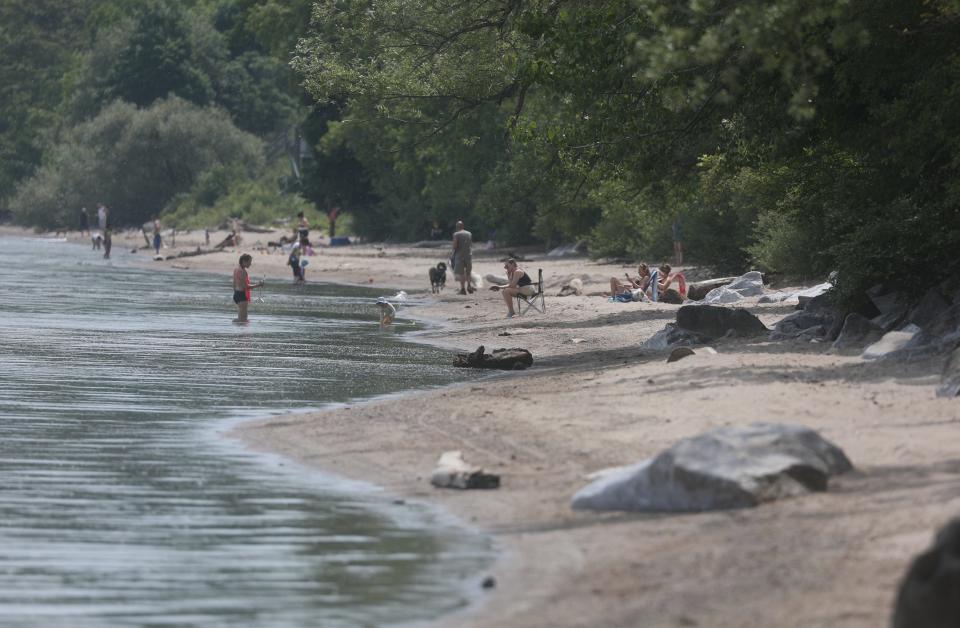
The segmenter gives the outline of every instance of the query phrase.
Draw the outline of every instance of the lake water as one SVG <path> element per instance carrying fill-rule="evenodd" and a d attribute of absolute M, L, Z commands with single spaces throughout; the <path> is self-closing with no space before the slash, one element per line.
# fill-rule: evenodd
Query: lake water
<path fill-rule="evenodd" d="M 300 291 L 282 282 L 269 283 L 262 304 L 251 304 L 251 325 L 235 326 L 230 277 L 139 269 L 129 264 L 131 253 L 115 249 L 112 262 L 80 245 L 7 236 L 0 243 L 0 624 L 23 626 L 324 626 L 417 623 L 464 606 L 490 556 L 488 542 L 423 506 L 395 504 L 373 490 L 252 453 L 217 434 L 231 421 L 455 381 L 465 376 L 450 369 L 448 353 L 403 342 L 396 331 L 380 331 L 372 299 L 381 292 L 313 284 Z"/>

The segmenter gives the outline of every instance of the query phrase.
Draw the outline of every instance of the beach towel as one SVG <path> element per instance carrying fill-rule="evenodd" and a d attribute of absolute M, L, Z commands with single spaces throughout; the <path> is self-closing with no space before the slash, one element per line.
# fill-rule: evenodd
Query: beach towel
<path fill-rule="evenodd" d="M 674 276 L 677 281 L 678 285 L 678 291 L 680 295 L 683 299 L 686 299 L 687 293 L 687 289 L 685 277 L 683 273 L 679 272 L 674 274 Z"/>
<path fill-rule="evenodd" d="M 659 289 L 659 270 L 655 270 L 651 273 L 649 282 L 650 300 L 657 303 L 659 295 L 658 291 Z"/>

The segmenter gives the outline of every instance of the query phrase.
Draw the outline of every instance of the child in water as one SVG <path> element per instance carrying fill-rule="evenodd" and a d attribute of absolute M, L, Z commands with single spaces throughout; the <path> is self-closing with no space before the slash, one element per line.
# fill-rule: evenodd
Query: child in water
<path fill-rule="evenodd" d="M 233 286 L 234 292 L 233 299 L 237 306 L 238 310 L 238 317 L 232 321 L 238 323 L 248 323 L 247 311 L 250 298 L 250 289 L 254 287 L 262 287 L 265 283 L 262 281 L 256 284 L 251 284 L 250 282 L 248 270 L 252 263 L 252 256 L 248 254 L 242 254 L 239 259 L 239 263 L 233 274 Z"/>

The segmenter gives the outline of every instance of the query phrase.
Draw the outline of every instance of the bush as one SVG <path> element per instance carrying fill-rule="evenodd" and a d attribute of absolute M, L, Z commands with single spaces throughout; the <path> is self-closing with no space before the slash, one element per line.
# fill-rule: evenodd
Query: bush
<path fill-rule="evenodd" d="M 326 217 L 319 214 L 311 204 L 297 194 L 287 193 L 281 190 L 283 164 L 279 164 L 258 178 L 251 180 L 237 166 L 224 166 L 216 167 L 200 176 L 190 192 L 178 196 L 165 214 L 165 222 L 179 228 L 214 228 L 224 225 L 230 218 L 238 218 L 250 224 L 271 225 L 291 222 L 298 212 L 303 211 L 312 224 L 326 224 Z"/>
<path fill-rule="evenodd" d="M 260 173 L 264 163 L 262 143 L 257 138 L 235 128 L 226 113 L 219 109 L 198 107 L 173 96 L 142 111 L 127 103 L 117 102 L 103 110 L 95 119 L 72 128 L 53 150 L 38 172 L 19 187 L 10 205 L 18 222 L 47 228 L 74 223 L 74 217 L 81 206 L 91 207 L 102 201 L 112 209 L 111 215 L 118 225 L 139 225 L 156 215 L 177 195 L 189 191 L 202 173 L 221 166 L 250 177 Z"/>

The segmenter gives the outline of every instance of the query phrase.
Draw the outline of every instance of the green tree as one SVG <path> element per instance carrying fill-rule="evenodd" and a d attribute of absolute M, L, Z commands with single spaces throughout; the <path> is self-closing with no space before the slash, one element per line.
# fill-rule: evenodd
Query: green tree
<path fill-rule="evenodd" d="M 120 51 L 107 79 L 107 87 L 111 96 L 142 106 L 150 105 L 156 100 L 172 94 L 201 105 L 209 103 L 215 95 L 210 76 L 200 68 L 189 35 L 189 29 L 185 14 L 175 6 L 166 3 L 152 2 L 145 5 L 138 14 L 129 39 Z"/>
<path fill-rule="evenodd" d="M 238 130 L 222 110 L 198 107 L 175 96 L 142 110 L 122 101 L 107 107 L 97 117 L 70 130 L 35 175 L 21 185 L 11 203 L 16 218 L 22 223 L 50 228 L 73 223 L 77 209 L 101 201 L 113 208 L 117 225 L 138 225 L 161 212 L 176 195 L 189 191 L 202 173 L 216 167 L 234 166 L 251 176 L 260 172 L 264 164 L 262 142 L 253 136 Z"/>

